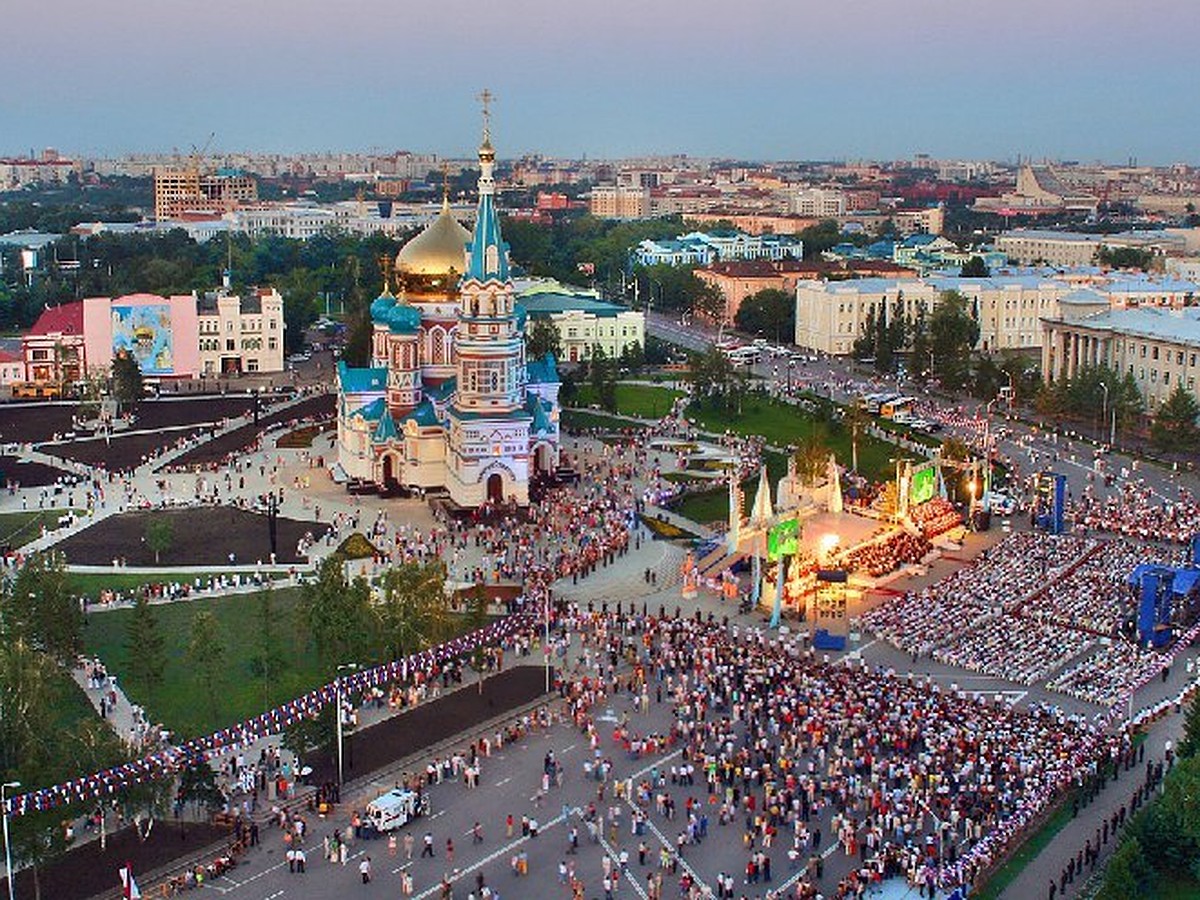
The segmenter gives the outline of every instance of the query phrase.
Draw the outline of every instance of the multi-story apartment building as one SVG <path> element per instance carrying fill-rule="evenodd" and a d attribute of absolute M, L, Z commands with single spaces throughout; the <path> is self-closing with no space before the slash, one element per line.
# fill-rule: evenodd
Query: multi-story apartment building
<path fill-rule="evenodd" d="M 928 316 L 945 290 L 958 290 L 967 298 L 980 325 L 979 349 L 988 352 L 1010 349 L 1036 350 L 1042 340 L 1040 318 L 1057 314 L 1057 299 L 1069 289 L 1063 283 L 1036 276 L 1001 276 L 994 278 L 933 277 L 922 279 L 886 279 L 874 278 L 835 282 L 800 282 L 797 287 L 796 329 L 795 342 L 802 347 L 833 355 L 845 355 L 852 352 L 854 342 L 862 334 L 870 314 L 890 317 L 900 312 L 913 319 L 922 311 Z"/>
<path fill-rule="evenodd" d="M 78 164 L 73 160 L 61 157 L 55 149 L 47 148 L 39 157 L 19 158 L 0 158 L 0 190 L 18 189 L 39 184 L 61 184 L 66 182 L 72 173 L 78 171 Z"/>
<path fill-rule="evenodd" d="M 850 353 L 871 312 L 890 316 L 899 311 L 912 318 L 922 309 L 928 315 L 944 291 L 956 290 L 967 298 L 980 325 L 979 351 L 990 352 L 1005 350 L 1033 350 L 1043 346 L 1044 332 L 1042 321 L 1062 318 L 1063 309 L 1087 302 L 1104 309 L 1145 308 L 1180 308 L 1200 291 L 1194 283 L 1141 276 L 1090 276 L 1086 287 L 1080 287 L 1078 281 L 1048 274 L 1030 273 L 976 278 L 937 276 L 915 279 L 866 279 L 837 282 L 800 282 L 797 286 L 796 344 L 838 356 Z"/>
<path fill-rule="evenodd" d="M 834 218 L 844 215 L 848 210 L 847 196 L 843 191 L 825 188 L 802 187 L 793 191 L 789 198 L 789 212 L 795 215 L 822 218 Z"/>
<path fill-rule="evenodd" d="M 632 219 L 643 218 L 649 215 L 650 207 L 650 192 L 648 187 L 616 185 L 596 185 L 590 190 L 589 209 L 591 214 L 600 218 L 621 219 Z"/>
<path fill-rule="evenodd" d="M 1186 240 L 1177 233 L 1165 231 L 1126 232 L 1105 235 L 1099 234 L 1031 229 L 1016 229 L 997 236 L 995 249 L 1006 254 L 1011 261 L 1024 265 L 1042 264 L 1065 267 L 1093 265 L 1101 248 L 1128 248 L 1145 250 L 1158 255 L 1185 248 Z"/>
<path fill-rule="evenodd" d="M 196 212 L 228 213 L 243 205 L 257 200 L 257 182 L 253 177 L 238 170 L 222 169 L 212 173 L 201 173 L 198 168 L 164 168 L 155 168 L 154 176 L 155 198 L 155 218 L 160 220 L 177 218 L 187 213 Z"/>

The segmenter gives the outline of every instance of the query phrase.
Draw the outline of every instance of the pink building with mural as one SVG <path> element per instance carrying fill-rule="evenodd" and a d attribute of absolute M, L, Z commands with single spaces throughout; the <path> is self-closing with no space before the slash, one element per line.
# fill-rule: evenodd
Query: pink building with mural
<path fill-rule="evenodd" d="M 259 289 L 242 298 L 224 293 L 163 296 L 141 293 L 114 298 L 94 297 L 46 309 L 22 340 L 20 392 L 32 396 L 56 395 L 66 385 L 109 371 L 115 354 L 132 355 L 147 380 L 180 379 L 283 370 L 284 329 L 282 297 L 272 289 Z"/>

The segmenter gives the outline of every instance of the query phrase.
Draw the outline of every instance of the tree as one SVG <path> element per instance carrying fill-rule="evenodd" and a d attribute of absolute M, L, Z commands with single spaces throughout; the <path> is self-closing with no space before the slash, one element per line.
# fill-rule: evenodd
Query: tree
<path fill-rule="evenodd" d="M 817 425 L 810 432 L 802 437 L 794 452 L 797 476 L 803 485 L 812 486 L 824 475 L 827 469 L 830 452 L 827 435 L 823 427 Z"/>
<path fill-rule="evenodd" d="M 157 689 L 161 685 L 167 661 L 165 649 L 165 638 L 161 631 L 157 611 L 149 602 L 145 595 L 140 595 L 137 599 L 126 629 L 127 674 L 131 684 L 143 687 L 152 698 Z"/>
<path fill-rule="evenodd" d="M 1173 391 L 1159 408 L 1154 418 L 1150 432 L 1151 441 L 1158 449 L 1168 452 L 1178 452 L 1195 450 L 1200 431 L 1197 427 L 1197 417 L 1200 413 L 1200 406 L 1179 381 Z"/>
<path fill-rule="evenodd" d="M 112 386 L 113 397 L 117 400 L 119 404 L 126 407 L 136 403 L 143 396 L 143 379 L 139 364 L 127 351 L 121 351 L 114 356 L 111 366 Z"/>
<path fill-rule="evenodd" d="M 601 346 L 598 344 L 593 347 L 589 367 L 589 378 L 591 387 L 601 408 L 610 412 L 616 411 L 616 367 L 614 361 L 610 359 Z"/>
<path fill-rule="evenodd" d="M 337 665 L 363 658 L 374 641 L 376 620 L 371 608 L 369 584 L 361 577 L 350 581 L 346 578 L 343 559 L 336 553 L 320 562 L 316 580 L 305 585 L 298 608 L 301 626 L 308 642 L 326 668 L 332 672 Z"/>
<path fill-rule="evenodd" d="M 1097 253 L 1097 260 L 1103 266 L 1119 269 L 1136 269 L 1148 271 L 1153 259 L 1153 255 L 1150 251 L 1128 247 L 1115 247 L 1101 246 Z"/>
<path fill-rule="evenodd" d="M 764 337 L 772 337 L 776 343 L 783 341 L 792 343 L 795 332 L 795 297 L 782 290 L 772 288 L 768 288 L 746 297 L 739 307 L 735 316 L 735 323 L 740 330 Z"/>
<path fill-rule="evenodd" d="M 858 473 L 858 440 L 860 430 L 871 421 L 871 416 L 861 398 L 855 396 L 846 407 L 843 420 L 843 424 L 851 435 L 852 459 L 852 471 Z"/>
<path fill-rule="evenodd" d="M 1149 871 L 1149 867 L 1140 842 L 1136 836 L 1130 836 L 1123 840 L 1109 861 L 1102 886 L 1096 896 L 1097 900 L 1128 900 L 1142 895 Z"/>
<path fill-rule="evenodd" d="M 711 403 L 714 407 L 730 411 L 735 410 L 739 405 L 745 382 L 744 375 L 736 369 L 726 355 L 715 347 L 710 346 L 705 352 L 690 355 L 687 376 L 693 387 L 693 393 L 699 401 Z"/>
<path fill-rule="evenodd" d="M 623 346 L 620 357 L 620 368 L 630 373 L 639 373 L 645 366 L 647 361 L 645 352 L 640 342 L 634 341 Z"/>
<path fill-rule="evenodd" d="M 44 653 L 38 651 L 19 637 L 7 636 L 0 644 L 0 774 L 21 770 L 23 774 L 29 774 L 46 766 L 56 755 L 59 733 L 52 723 L 59 699 L 62 681 L 53 661 Z M 35 780 L 22 778 L 29 784 L 35 784 Z"/>
<path fill-rule="evenodd" d="M 147 521 L 145 529 L 144 540 L 147 546 L 154 554 L 155 564 L 159 565 L 161 553 L 170 549 L 173 544 L 174 537 L 172 520 L 163 516 L 154 516 Z"/>
<path fill-rule="evenodd" d="M 934 373 L 944 386 L 951 389 L 959 389 L 967 384 L 970 374 L 970 358 L 980 335 L 980 325 L 972 313 L 970 303 L 961 293 L 952 290 L 942 292 L 929 321 L 930 348 L 934 356 Z"/>
<path fill-rule="evenodd" d="M 3 598 L 3 620 L 8 636 L 19 638 L 65 665 L 73 664 L 82 650 L 83 613 L 78 600 L 70 590 L 63 555 L 55 552 L 33 554 L 20 570 Z"/>
<path fill-rule="evenodd" d="M 1184 734 L 1177 746 L 1177 753 L 1180 758 L 1193 756 L 1200 752 L 1200 694 L 1193 698 L 1188 707 L 1184 723 Z"/>
<path fill-rule="evenodd" d="M 216 775 L 210 763 L 201 757 L 197 757 L 190 760 L 181 773 L 177 795 L 178 799 L 181 803 L 192 803 L 212 813 L 221 808 L 225 799 L 216 783 Z"/>
<path fill-rule="evenodd" d="M 449 637 L 452 629 L 445 587 L 447 569 L 440 559 L 422 563 L 411 561 L 389 569 L 383 576 L 381 601 L 377 607 L 382 641 L 389 658 L 398 659 L 437 644 Z"/>
<path fill-rule="evenodd" d="M 961 267 L 961 277 L 987 278 L 990 274 L 990 271 L 982 257 L 974 255 Z"/>
<path fill-rule="evenodd" d="M 211 713 L 214 720 L 218 715 L 218 692 L 223 679 L 226 650 L 219 623 L 215 615 L 210 610 L 202 610 L 195 615 L 192 621 L 191 633 L 187 649 L 187 657 L 197 673 L 206 693 Z"/>
<path fill-rule="evenodd" d="M 529 360 L 539 359 L 549 353 L 557 358 L 561 351 L 561 336 L 559 330 L 553 321 L 548 318 L 536 318 L 526 333 L 526 355 Z"/>

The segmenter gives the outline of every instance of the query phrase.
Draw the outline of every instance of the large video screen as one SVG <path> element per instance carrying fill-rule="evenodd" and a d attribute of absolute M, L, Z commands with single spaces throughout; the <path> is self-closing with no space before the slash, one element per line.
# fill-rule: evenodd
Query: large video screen
<path fill-rule="evenodd" d="M 170 305 L 165 304 L 137 306 L 112 306 L 112 343 L 114 356 L 126 351 L 137 363 L 143 375 L 174 374 L 173 340 Z"/>
<path fill-rule="evenodd" d="M 776 561 L 782 556 L 795 555 L 798 551 L 798 545 L 800 532 L 798 520 L 790 519 L 781 522 L 769 529 L 767 539 L 768 561 Z"/>
<path fill-rule="evenodd" d="M 909 494 L 910 504 L 915 505 L 920 505 L 932 499 L 936 492 L 936 474 L 933 465 L 928 465 L 913 471 Z"/>

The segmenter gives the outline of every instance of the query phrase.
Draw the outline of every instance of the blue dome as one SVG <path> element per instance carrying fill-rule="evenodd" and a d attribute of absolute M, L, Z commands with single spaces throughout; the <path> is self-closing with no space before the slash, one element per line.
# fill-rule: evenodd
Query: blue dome
<path fill-rule="evenodd" d="M 381 324 L 386 324 L 390 310 L 396 303 L 395 297 L 386 291 L 375 299 L 370 306 L 370 313 L 372 321 Z"/>
<path fill-rule="evenodd" d="M 384 320 L 392 333 L 417 333 L 420 327 L 421 319 L 419 309 L 407 303 L 395 303 L 388 312 Z"/>

